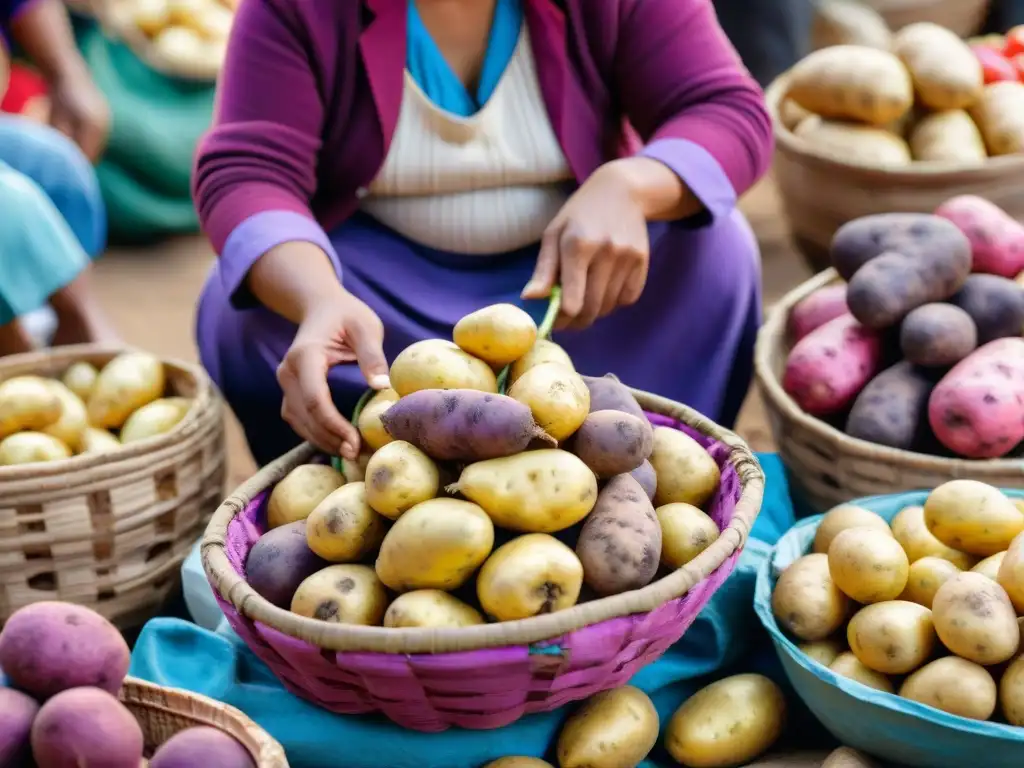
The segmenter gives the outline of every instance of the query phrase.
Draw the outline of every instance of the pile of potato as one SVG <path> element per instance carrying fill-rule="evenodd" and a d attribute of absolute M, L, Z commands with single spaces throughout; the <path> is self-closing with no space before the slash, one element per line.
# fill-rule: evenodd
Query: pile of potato
<path fill-rule="evenodd" d="M 11 768 L 137 768 L 193 768 L 204 765 L 219 768 L 256 768 L 248 752 L 233 738 L 213 728 L 197 727 L 183 730 L 164 743 L 146 761 L 143 731 L 133 715 L 116 697 L 129 669 L 130 649 L 115 627 L 94 611 L 78 605 L 55 602 L 39 602 L 16 611 L 0 632 L 0 666 L 12 687 L 0 687 L 0 766 Z"/>
<path fill-rule="evenodd" d="M 778 578 L 772 597 L 773 612 L 780 626 L 796 640 L 807 655 L 835 672 L 866 685 L 960 716 L 977 720 L 1002 719 L 1014 726 L 1024 726 L 1024 657 L 1021 645 L 1024 605 L 1024 502 L 1011 500 L 998 489 L 974 480 L 952 480 L 932 490 L 923 505 L 900 510 L 890 524 L 874 512 L 852 505 L 839 506 L 824 516 L 816 532 L 812 552 L 791 563 Z"/>
<path fill-rule="evenodd" d="M 879 214 L 855 220 L 838 229 L 831 244 L 831 263 L 845 282 L 816 291 L 793 308 L 788 321 L 793 343 L 782 378 L 783 388 L 806 413 L 827 420 L 851 436 L 885 446 L 936 455 L 989 459 L 1012 455 L 1024 436 L 1024 227 L 992 203 L 966 194 L 950 199 L 931 214 Z"/>
<path fill-rule="evenodd" d="M 563 348 L 538 337 L 538 327 L 525 311 L 508 304 L 488 307 L 465 317 L 454 329 L 455 343 L 430 339 L 413 344 L 396 357 L 389 373 L 393 389 L 377 393 L 358 416 L 357 423 L 367 450 L 359 467 L 347 467 L 347 478 L 330 466 L 312 464 L 295 467 L 270 493 L 265 533 L 252 547 L 245 566 L 248 583 L 263 597 L 300 615 L 333 622 L 402 628 L 453 627 L 526 618 L 575 606 L 585 587 L 599 597 L 640 588 L 654 579 L 660 566 L 673 570 L 692 560 L 719 536 L 718 525 L 702 510 L 719 487 L 720 467 L 698 442 L 678 430 L 651 426 L 631 392 L 613 377 L 592 378 L 579 375 Z M 508 365 L 508 394 L 498 394 L 498 370 Z"/>
<path fill-rule="evenodd" d="M 33 375 L 18 375 L 0 382 L 0 466 L 61 460 L 78 454 L 106 453 L 135 442 L 168 432 L 182 420 L 192 406 L 192 399 L 165 395 L 166 373 L 162 362 L 152 355 L 142 352 L 126 352 L 115 357 L 99 370 L 88 362 L 79 362 L 70 366 L 59 379 Z"/>

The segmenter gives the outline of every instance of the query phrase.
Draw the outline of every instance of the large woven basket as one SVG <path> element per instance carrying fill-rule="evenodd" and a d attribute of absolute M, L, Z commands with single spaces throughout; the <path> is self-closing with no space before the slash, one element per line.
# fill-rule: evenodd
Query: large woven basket
<path fill-rule="evenodd" d="M 147 756 L 180 731 L 197 726 L 211 727 L 230 735 L 247 750 L 258 768 L 288 768 L 288 764 L 282 747 L 262 729 L 237 709 L 197 694 L 158 686 L 135 678 L 127 678 L 121 688 L 120 698 L 142 727 Z"/>
<path fill-rule="evenodd" d="M 820 271 L 829 267 L 828 248 L 835 230 L 850 220 L 867 215 L 891 212 L 931 212 L 954 195 L 975 194 L 990 200 L 1019 220 L 1024 221 L 1024 155 L 991 158 L 981 165 L 965 165 L 922 161 L 900 170 L 887 170 L 856 165 L 822 154 L 783 126 L 778 117 L 779 107 L 785 96 L 787 77 L 784 73 L 769 87 L 766 96 L 775 127 L 776 148 L 773 173 L 795 243 L 813 270 Z"/>
<path fill-rule="evenodd" d="M 83 455 L 47 463 L 0 467 L 0 623 L 20 607 L 42 600 L 60 600 L 90 606 L 123 629 L 139 626 L 161 606 L 176 584 L 181 563 L 221 499 L 225 481 L 224 425 L 222 403 L 207 375 L 195 365 L 164 360 L 171 392 L 195 399 L 186 417 L 172 431 L 105 454 Z M 59 375 L 72 363 L 83 359 L 100 366 L 117 352 L 84 346 L 0 358 L 0 380 L 23 374 Z"/>
<path fill-rule="evenodd" d="M 841 279 L 830 269 L 817 275 L 788 293 L 773 309 L 759 333 L 755 354 L 755 376 L 781 459 L 789 471 L 790 484 L 797 494 L 819 512 L 855 498 L 932 488 L 954 478 L 976 479 L 1003 488 L 1024 488 L 1024 459 L 974 460 L 938 457 L 885 447 L 850 437 L 825 422 L 803 412 L 783 390 L 780 382 L 791 343 L 787 330 L 788 318 L 793 307 L 812 292 Z"/>
<path fill-rule="evenodd" d="M 269 465 L 229 497 L 214 515 L 202 544 L 202 561 L 230 625 L 292 692 L 334 712 L 347 714 L 381 712 L 401 726 L 422 731 L 440 731 L 452 726 L 477 729 L 500 728 L 529 713 L 547 711 L 627 682 L 639 669 L 658 658 L 681 637 L 732 570 L 760 508 L 765 476 L 743 440 L 684 406 L 644 393 L 635 393 L 655 424 L 677 428 L 700 440 L 721 467 L 723 481 L 708 511 L 723 531 L 717 541 L 686 566 L 641 589 L 525 620 L 455 629 L 391 629 L 332 624 L 300 617 L 275 607 L 255 593 L 244 581 L 244 561 L 261 528 L 267 492 L 293 468 L 316 458 L 312 447 L 302 446 Z"/>
<path fill-rule="evenodd" d="M 990 5 L 990 0 L 866 0 L 866 4 L 871 6 L 881 14 L 891 28 L 895 30 L 916 22 L 928 21 L 941 25 L 964 37 L 968 37 L 976 33 L 984 24 Z"/>

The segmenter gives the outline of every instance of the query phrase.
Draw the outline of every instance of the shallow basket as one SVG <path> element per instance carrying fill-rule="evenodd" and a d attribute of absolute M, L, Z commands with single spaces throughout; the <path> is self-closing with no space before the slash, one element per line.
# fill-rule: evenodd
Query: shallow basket
<path fill-rule="evenodd" d="M 257 768 L 288 768 L 284 750 L 270 735 L 237 709 L 200 695 L 184 691 L 162 687 L 134 678 L 127 678 L 122 686 L 119 699 L 135 717 L 143 731 L 146 755 L 151 755 L 153 751 L 182 730 L 199 726 L 212 727 L 231 736 L 248 751 Z"/>
<path fill-rule="evenodd" d="M 17 608 L 43 600 L 60 600 L 89 606 L 125 630 L 142 624 L 162 605 L 176 583 L 181 564 L 224 493 L 225 473 L 223 409 L 219 395 L 202 369 L 189 364 L 165 360 L 169 391 L 195 400 L 185 417 L 171 432 L 131 444 L 111 453 L 77 456 L 60 461 L 0 468 L 0 624 Z M 88 346 L 78 346 L 0 358 L 0 380 L 23 374 L 59 375 L 72 363 L 85 360 L 100 366 L 120 352 Z"/>
<path fill-rule="evenodd" d="M 243 580 L 245 557 L 262 530 L 264 505 L 270 489 L 293 468 L 316 459 L 313 448 L 303 445 L 266 467 L 228 498 L 214 515 L 202 544 L 203 565 L 230 625 L 291 692 L 334 712 L 346 714 L 381 712 L 401 726 L 422 731 L 440 731 L 452 726 L 476 729 L 500 728 L 530 713 L 548 711 L 627 682 L 639 669 L 658 658 L 681 637 L 733 569 L 760 507 L 765 476 L 743 440 L 684 406 L 649 394 L 634 392 L 654 424 L 678 428 L 702 442 L 720 466 L 723 480 L 708 510 L 723 531 L 718 540 L 686 566 L 639 590 L 586 603 L 563 611 L 524 620 L 453 629 L 391 629 L 333 624 L 300 617 L 274 606 L 255 593 Z"/>
<path fill-rule="evenodd" d="M 880 493 L 895 493 L 934 487 L 954 478 L 976 479 L 998 487 L 1024 488 L 1024 459 L 973 460 L 939 457 L 886 447 L 851 437 L 823 421 L 804 412 L 782 388 L 781 380 L 787 356 L 792 346 L 787 326 L 791 309 L 809 294 L 841 279 L 830 269 L 815 276 L 790 292 L 774 307 L 759 333 L 755 350 L 755 376 L 780 456 L 789 473 L 789 482 L 796 495 L 820 512 L 855 498 Z"/>
<path fill-rule="evenodd" d="M 1024 221 L 1024 155 L 990 158 L 982 165 L 969 165 L 934 162 L 918 162 L 898 170 L 888 170 L 852 164 L 822 153 L 784 127 L 779 118 L 779 108 L 787 90 L 787 77 L 786 73 L 771 84 L 765 95 L 773 118 L 776 145 L 773 172 L 794 242 L 811 268 L 817 272 L 829 267 L 828 249 L 835 231 L 848 221 L 867 215 L 892 212 L 916 212 L 931 213 L 946 200 L 957 195 L 974 194 L 990 200 L 1018 220 Z"/>
<path fill-rule="evenodd" d="M 977 33 L 982 27 L 985 21 L 991 4 L 989 0 L 866 0 L 866 4 L 878 11 L 892 29 L 896 30 L 915 22 L 932 22 L 945 27 L 965 38 Z"/>

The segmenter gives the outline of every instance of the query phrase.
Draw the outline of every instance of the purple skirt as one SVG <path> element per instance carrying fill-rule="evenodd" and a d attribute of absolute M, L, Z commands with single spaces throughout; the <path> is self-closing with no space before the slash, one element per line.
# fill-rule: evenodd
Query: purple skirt
<path fill-rule="evenodd" d="M 752 377 L 754 343 L 760 322 L 760 261 L 756 241 L 744 217 L 736 211 L 708 227 L 694 228 L 679 223 L 650 225 L 651 261 L 648 283 L 639 302 L 595 323 L 586 331 L 555 334 L 555 340 L 569 352 L 579 372 L 592 376 L 612 372 L 628 385 L 685 403 L 726 427 L 734 423 Z M 543 304 L 524 305 L 518 297 L 535 267 L 536 246 L 497 256 L 467 256 L 430 249 L 409 240 L 367 216 L 357 215 L 329 234 L 341 264 L 345 287 L 375 310 L 385 326 L 385 353 L 390 361 L 412 342 L 428 338 L 451 338 L 452 326 L 467 313 L 494 303 L 509 302 L 525 306 L 535 317 L 543 314 Z M 295 334 L 295 326 L 264 308 L 235 309 L 230 302 L 215 264 L 199 302 L 196 333 L 201 360 L 240 421 L 255 459 L 262 466 L 298 444 L 299 439 L 280 417 L 281 395 L 275 372 Z M 349 415 L 366 385 L 355 365 L 342 365 L 328 373 L 334 400 L 343 414 Z"/>

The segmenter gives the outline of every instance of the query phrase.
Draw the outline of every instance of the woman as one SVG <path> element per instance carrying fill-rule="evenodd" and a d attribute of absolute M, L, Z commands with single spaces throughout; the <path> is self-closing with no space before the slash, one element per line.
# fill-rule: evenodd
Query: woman
<path fill-rule="evenodd" d="M 387 361 L 416 339 L 450 336 L 453 323 L 468 312 L 494 302 L 543 300 L 556 282 L 564 286 L 559 340 L 584 374 L 615 373 L 628 383 L 687 403 L 721 422 L 732 423 L 749 384 L 752 348 L 759 319 L 759 264 L 755 240 L 735 206 L 736 198 L 763 174 L 771 156 L 771 127 L 759 88 L 746 73 L 718 24 L 710 0 L 248 0 L 238 11 L 219 90 L 214 125 L 199 147 L 194 185 L 200 218 L 220 257 L 199 301 L 197 332 L 202 360 L 239 417 L 257 462 L 265 463 L 303 439 L 351 459 L 359 449 L 358 432 L 344 419 L 365 386 L 387 387 Z"/>

